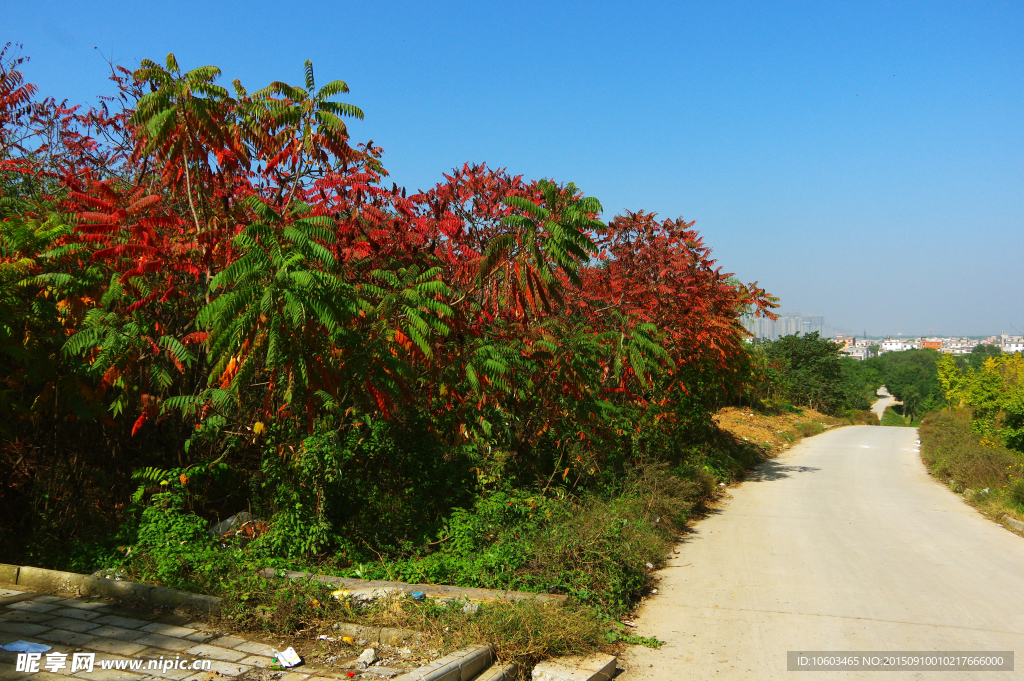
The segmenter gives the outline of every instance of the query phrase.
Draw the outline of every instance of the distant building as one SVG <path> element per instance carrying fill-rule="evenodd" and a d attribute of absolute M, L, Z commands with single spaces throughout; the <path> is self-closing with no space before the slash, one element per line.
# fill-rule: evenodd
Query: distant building
<path fill-rule="evenodd" d="M 926 339 L 922 338 L 919 342 L 919 348 L 924 349 L 932 349 L 941 351 L 943 347 L 943 340 L 938 338 L 930 338 Z"/>
<path fill-rule="evenodd" d="M 918 344 L 916 340 L 906 339 L 899 338 L 899 339 L 886 338 L 879 343 L 880 349 L 880 353 L 909 350 L 918 348 Z"/>
<path fill-rule="evenodd" d="M 781 314 L 775 321 L 762 317 L 746 316 L 742 322 L 744 327 L 753 337 L 774 340 L 789 335 L 804 335 L 816 332 L 823 336 L 825 335 L 825 317 L 820 315 L 803 316 L 798 312 L 786 314 Z"/>
<path fill-rule="evenodd" d="M 1024 336 L 1012 336 L 1004 333 L 1000 335 L 999 341 L 999 345 L 1003 353 L 1024 352 Z"/>

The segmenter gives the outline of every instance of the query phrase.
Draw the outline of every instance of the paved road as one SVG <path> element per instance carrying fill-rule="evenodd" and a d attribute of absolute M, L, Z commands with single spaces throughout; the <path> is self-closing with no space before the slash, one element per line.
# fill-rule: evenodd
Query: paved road
<path fill-rule="evenodd" d="M 1024 679 L 1024 540 L 981 516 L 928 476 L 917 453 L 915 428 L 858 426 L 839 429 L 806 440 L 782 457 L 768 462 L 737 488 L 719 512 L 700 522 L 664 571 L 659 595 L 647 601 L 637 621 L 639 632 L 668 642 L 659 650 L 632 648 L 624 681 L 702 679 L 873 679 Z M 786 672 L 786 652 L 790 650 L 946 650 L 1016 650 L 1016 672 Z"/>
<path fill-rule="evenodd" d="M 895 397 L 890 394 L 885 386 L 882 386 L 877 392 L 877 394 L 880 398 L 871 406 L 871 411 L 875 413 L 880 421 L 886 409 L 890 406 L 898 403 Z"/>

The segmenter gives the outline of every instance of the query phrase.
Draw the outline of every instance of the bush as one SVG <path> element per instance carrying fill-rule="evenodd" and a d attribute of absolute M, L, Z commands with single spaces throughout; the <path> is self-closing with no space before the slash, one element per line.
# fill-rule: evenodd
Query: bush
<path fill-rule="evenodd" d="M 956 408 L 950 411 L 939 411 L 929 414 L 922 422 L 919 430 L 922 443 L 922 457 L 932 474 L 944 481 L 956 492 L 961 493 L 967 489 L 979 490 L 986 488 L 997 490 L 1009 488 L 1021 474 L 1024 463 L 1024 456 L 983 438 L 971 429 L 971 414 L 968 409 Z"/>

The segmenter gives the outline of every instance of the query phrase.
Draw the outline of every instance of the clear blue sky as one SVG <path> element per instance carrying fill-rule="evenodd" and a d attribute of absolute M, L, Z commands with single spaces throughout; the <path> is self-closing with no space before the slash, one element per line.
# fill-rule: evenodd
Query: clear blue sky
<path fill-rule="evenodd" d="M 870 333 L 988 334 L 1024 327 L 1024 2 L 693 3 L 431 2 L 62 2 L 6 0 L 0 40 L 20 42 L 31 59 L 25 73 L 44 93 L 88 104 L 107 91 L 105 55 L 132 69 L 142 57 L 159 60 L 173 50 L 184 68 L 213 63 L 252 89 L 277 79 L 300 84 L 303 60 L 311 57 L 320 79 L 344 78 L 367 119 L 349 125 L 354 137 L 383 145 L 392 180 L 411 188 L 426 188 L 463 161 L 484 161 L 528 176 L 575 182 L 604 203 L 606 219 L 627 208 L 695 219 L 725 270 L 766 286 L 788 309 L 825 315 L 830 323 Z"/>

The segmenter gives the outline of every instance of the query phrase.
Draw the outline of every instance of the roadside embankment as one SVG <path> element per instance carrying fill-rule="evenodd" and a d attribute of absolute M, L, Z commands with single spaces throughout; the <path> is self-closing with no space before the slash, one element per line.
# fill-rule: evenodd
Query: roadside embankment
<path fill-rule="evenodd" d="M 714 417 L 715 423 L 723 430 L 740 439 L 764 450 L 770 456 L 774 456 L 798 443 L 803 438 L 813 436 L 839 426 L 848 425 L 877 425 L 877 418 L 870 412 L 856 412 L 854 416 L 840 417 L 833 417 L 809 408 L 775 413 L 758 411 L 748 408 L 727 407 L 718 411 Z"/>
<path fill-rule="evenodd" d="M 920 426 L 921 455 L 929 473 L 971 505 L 993 520 L 1019 532 L 1024 528 L 1019 523 L 1024 520 L 1024 456 L 972 430 L 970 409 L 955 408 L 951 410 L 936 411 L 925 417 Z"/>

